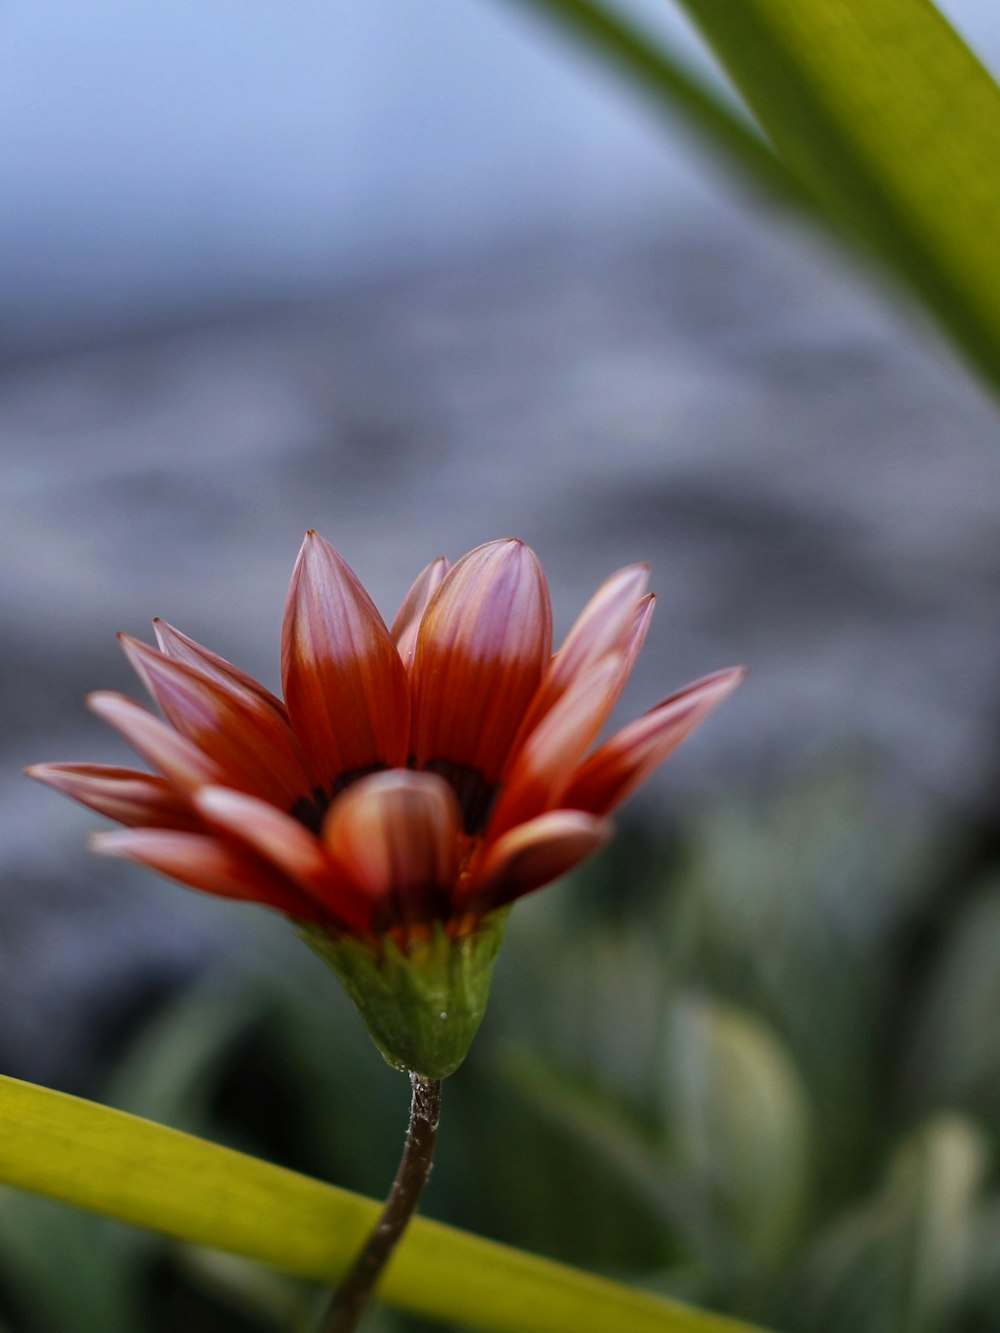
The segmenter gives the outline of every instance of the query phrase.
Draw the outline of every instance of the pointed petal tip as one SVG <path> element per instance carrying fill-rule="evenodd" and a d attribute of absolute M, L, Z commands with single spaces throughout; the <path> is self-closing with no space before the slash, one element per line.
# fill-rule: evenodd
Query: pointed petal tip
<path fill-rule="evenodd" d="M 693 683 L 688 689 L 689 693 L 703 693 L 716 697 L 717 703 L 734 691 L 749 676 L 749 668 L 741 665 L 719 670 Z"/>
<path fill-rule="evenodd" d="M 127 655 L 131 656 L 133 652 L 155 652 L 151 647 L 127 632 L 123 631 L 116 631 L 116 638 L 119 643 Z"/>
<path fill-rule="evenodd" d="M 483 544 L 463 556 L 449 571 L 429 601 L 418 630 L 413 669 L 414 703 L 413 749 L 418 765 L 443 759 L 477 770 L 489 782 L 496 782 L 551 653 L 551 609 L 545 576 L 533 551 L 517 539 L 509 538 Z"/>
<path fill-rule="evenodd" d="M 22 774 L 31 779 L 42 783 L 46 785 L 60 788 L 85 766 L 69 762 L 44 762 L 28 765 L 22 769 Z"/>
<path fill-rule="evenodd" d="M 130 855 L 128 843 L 131 836 L 130 832 L 110 831 L 97 831 L 88 835 L 86 845 L 89 850 L 98 854 L 118 857 L 124 859 L 130 859 Z"/>
<path fill-rule="evenodd" d="M 113 709 L 124 703 L 135 703 L 119 692 L 107 690 L 90 691 L 84 698 L 84 704 L 91 711 L 101 716 L 109 709 Z"/>
<path fill-rule="evenodd" d="M 343 773 L 380 764 L 392 766 L 406 762 L 411 702 L 406 670 L 383 619 L 354 571 L 329 543 L 314 532 L 305 541 L 292 573 L 282 630 L 282 682 L 288 714 L 302 744 L 314 783 L 328 789 Z"/>

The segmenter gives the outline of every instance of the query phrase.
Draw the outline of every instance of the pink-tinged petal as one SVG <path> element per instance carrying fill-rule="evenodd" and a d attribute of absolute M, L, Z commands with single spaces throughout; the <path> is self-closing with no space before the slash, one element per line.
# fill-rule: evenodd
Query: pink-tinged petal
<path fill-rule="evenodd" d="M 268 799 L 280 807 L 288 809 L 310 791 L 311 784 L 298 757 L 296 742 L 287 724 L 265 702 L 242 688 L 238 694 L 187 664 L 175 660 L 123 634 L 120 640 L 129 660 L 173 727 L 216 763 L 226 773 L 226 784 Z"/>
<path fill-rule="evenodd" d="M 415 581 L 403 602 L 391 627 L 391 634 L 404 665 L 411 670 L 416 649 L 417 632 L 424 612 L 431 597 L 440 585 L 450 568 L 447 558 L 439 557 L 424 569 Z"/>
<path fill-rule="evenodd" d="M 454 566 L 431 599 L 420 624 L 414 668 L 414 750 L 418 767 L 467 768 L 492 785 L 498 781 L 514 737 L 541 679 L 551 648 L 551 611 L 545 578 L 532 551 L 516 540 L 491 542 L 467 554 Z"/>
<path fill-rule="evenodd" d="M 164 828 L 193 831 L 202 827 L 200 820 L 182 794 L 165 779 L 123 767 L 89 764 L 50 763 L 33 765 L 26 770 L 28 776 L 72 798 L 103 815 L 131 827 Z"/>
<path fill-rule="evenodd" d="M 549 812 L 510 830 L 488 848 L 462 905 L 485 911 L 490 911 L 549 883 L 566 873 L 602 846 L 610 837 L 612 829 L 608 822 L 577 810 L 560 809 Z"/>
<path fill-rule="evenodd" d="M 487 837 L 493 839 L 511 828 L 564 803 L 562 798 L 575 770 L 608 718 L 618 696 L 625 667 L 623 652 L 611 652 L 577 676 L 542 719 L 515 755 L 488 826 Z"/>
<path fill-rule="evenodd" d="M 271 867 L 248 851 L 206 835 L 159 830 L 137 829 L 127 831 L 94 834 L 90 843 L 92 850 L 140 863 L 185 885 L 221 897 L 259 903 L 298 919 L 314 921 L 322 918 L 315 905 Z"/>
<path fill-rule="evenodd" d="M 333 863 L 321 841 L 291 817 L 254 797 L 224 788 L 203 788 L 194 797 L 195 805 L 208 823 L 248 847 L 297 885 L 319 911 L 351 929 L 365 931 L 371 924 L 371 904 L 350 885 L 338 880 Z"/>
<path fill-rule="evenodd" d="M 226 776 L 221 767 L 190 742 L 135 702 L 119 694 L 101 691 L 90 695 L 86 701 L 92 711 L 117 730 L 147 762 L 157 769 L 174 785 L 185 791 L 202 785 L 223 783 Z"/>
<path fill-rule="evenodd" d="M 160 648 L 164 655 L 193 667 L 228 689 L 234 696 L 243 698 L 248 695 L 274 711 L 283 721 L 287 722 L 287 711 L 282 701 L 251 677 L 234 666 L 225 659 L 207 649 L 159 618 L 153 620 L 154 631 Z"/>
<path fill-rule="evenodd" d="M 362 778 L 332 803 L 322 834 L 331 854 L 375 905 L 380 928 L 449 916 L 452 890 L 457 879 L 461 816 L 456 797 L 446 782 L 434 774 L 395 770 Z"/>
<path fill-rule="evenodd" d="M 655 594 L 645 594 L 635 606 L 625 645 L 625 680 L 629 677 L 646 639 L 656 603 Z"/>
<path fill-rule="evenodd" d="M 553 659 L 551 668 L 546 677 L 545 687 L 558 694 L 563 692 L 574 678 L 612 651 L 622 648 L 633 633 L 636 609 L 645 594 L 650 568 L 642 563 L 624 568 L 609 577 L 598 589 L 582 611 Z"/>
<path fill-rule="evenodd" d="M 524 719 L 513 747 L 515 752 L 575 680 L 612 651 L 626 650 L 625 670 L 619 683 L 618 692 L 623 688 L 644 640 L 653 606 L 652 594 L 644 594 L 649 574 L 648 565 L 633 565 L 625 568 L 610 576 L 598 589 L 579 615 L 558 652 L 553 656 L 546 669 L 539 688 Z"/>
<path fill-rule="evenodd" d="M 625 800 L 712 711 L 741 683 L 747 673 L 742 667 L 716 672 L 688 686 L 622 729 L 597 750 L 575 774 L 564 795 L 564 801 L 568 806 L 600 814 L 606 813 Z"/>
<path fill-rule="evenodd" d="M 308 533 L 294 569 L 286 608 L 282 640 L 282 669 L 285 698 L 293 726 L 304 749 L 314 783 L 329 794 L 347 776 L 405 764 L 408 750 L 409 690 L 405 669 L 380 615 L 354 573 L 328 543 L 313 532 Z"/>

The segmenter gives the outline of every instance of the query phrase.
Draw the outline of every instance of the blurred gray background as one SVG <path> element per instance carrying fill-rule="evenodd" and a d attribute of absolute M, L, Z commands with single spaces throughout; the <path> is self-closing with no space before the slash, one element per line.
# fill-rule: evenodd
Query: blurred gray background
<path fill-rule="evenodd" d="M 82 694 L 100 686 L 136 692 L 112 639 L 118 628 L 145 636 L 156 613 L 275 684 L 281 602 L 302 531 L 317 526 L 355 566 L 388 616 L 423 563 L 510 532 L 529 540 L 551 574 L 559 629 L 611 568 L 647 559 L 662 602 L 629 705 L 642 708 L 692 676 L 742 660 L 752 681 L 673 762 L 645 803 L 660 828 L 707 796 L 750 789 L 823 763 L 861 762 L 900 807 L 939 819 L 970 817 L 992 803 L 1000 728 L 1000 454 L 994 409 L 927 327 L 841 258 L 728 183 L 693 148 L 511 0 L 367 0 L 360 4 L 12 2 L 0 8 L 0 383 L 3 713 L 0 1062 L 9 1071 L 72 1084 L 93 1054 L 94 1008 L 110 1022 L 138 991 L 200 966 L 224 946 L 230 910 L 87 855 L 82 840 L 95 819 L 20 778 L 21 765 L 41 759 L 122 760 L 125 748 L 83 710 Z M 1000 10 L 987 0 L 942 4 L 993 68 L 1000 66 Z M 701 66 L 711 65 L 665 3 L 628 6 L 669 31 Z"/>

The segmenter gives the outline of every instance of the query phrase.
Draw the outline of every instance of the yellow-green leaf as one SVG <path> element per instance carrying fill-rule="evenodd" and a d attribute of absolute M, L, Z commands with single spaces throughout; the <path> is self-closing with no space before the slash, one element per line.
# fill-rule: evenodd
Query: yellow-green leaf
<path fill-rule="evenodd" d="M 706 148 L 765 196 L 819 221 L 823 218 L 807 191 L 775 154 L 754 125 L 729 104 L 664 40 L 656 39 L 637 22 L 601 0 L 513 0 L 553 24 L 619 74 L 655 108 L 686 126 Z"/>
<path fill-rule="evenodd" d="M 300 1277 L 332 1285 L 341 1275 L 376 1216 L 378 1205 L 370 1200 L 198 1138 L 99 1105 L 10 1078 L 0 1077 L 0 1181 L 193 1243 L 240 1254 Z M 416 1220 L 386 1274 L 381 1294 L 389 1303 L 473 1328 L 513 1333 L 691 1333 L 751 1333 L 749 1326 L 573 1270 L 423 1219 Z"/>
<path fill-rule="evenodd" d="M 679 0 L 710 43 L 789 169 L 902 276 L 995 387 L 1000 383 L 1000 88 L 929 0 Z"/>

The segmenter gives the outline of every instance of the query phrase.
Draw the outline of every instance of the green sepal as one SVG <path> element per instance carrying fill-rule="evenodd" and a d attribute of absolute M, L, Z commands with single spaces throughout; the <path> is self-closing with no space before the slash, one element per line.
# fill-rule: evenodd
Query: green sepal
<path fill-rule="evenodd" d="M 454 1072 L 464 1059 L 484 1016 L 495 962 L 509 909 L 500 909 L 483 920 L 475 931 L 453 939 L 438 922 L 428 936 L 412 938 L 403 948 L 387 935 L 370 944 L 346 934 L 335 936 L 312 924 L 300 923 L 296 926 L 301 937 L 334 971 L 357 1006 L 376 1046 L 390 1066 L 438 1080 Z"/>

